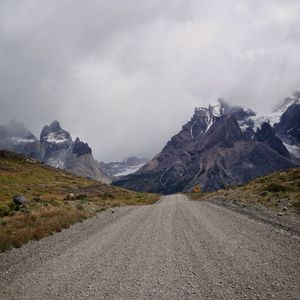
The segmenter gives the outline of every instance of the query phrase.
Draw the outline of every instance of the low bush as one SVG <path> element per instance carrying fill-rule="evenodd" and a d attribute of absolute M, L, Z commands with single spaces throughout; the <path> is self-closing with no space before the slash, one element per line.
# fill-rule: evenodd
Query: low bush
<path fill-rule="evenodd" d="M 268 185 L 265 188 L 265 190 L 271 192 L 276 193 L 280 192 L 284 192 L 288 189 L 286 187 L 280 184 L 274 183 L 272 183 Z"/>
<path fill-rule="evenodd" d="M 7 216 L 9 214 L 11 210 L 9 206 L 4 204 L 1 204 L 0 202 L 0 216 Z"/>

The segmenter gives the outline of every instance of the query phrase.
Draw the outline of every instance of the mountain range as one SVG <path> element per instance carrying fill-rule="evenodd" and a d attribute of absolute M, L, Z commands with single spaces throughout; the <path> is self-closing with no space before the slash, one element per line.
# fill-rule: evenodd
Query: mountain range
<path fill-rule="evenodd" d="M 128 175 L 135 172 L 139 169 L 149 161 L 149 159 L 145 158 L 141 158 L 133 156 L 134 157 L 130 157 L 125 160 L 121 161 L 111 162 L 106 163 L 104 162 L 99 162 L 100 169 L 106 174 L 109 176 L 113 176 L 117 178 L 120 176 L 123 176 Z"/>
<path fill-rule="evenodd" d="M 121 178 L 113 184 L 134 190 L 169 194 L 179 192 L 191 192 L 195 186 L 200 185 L 203 191 L 211 191 L 223 188 L 229 185 L 242 184 L 254 178 L 274 171 L 291 168 L 300 165 L 300 92 L 297 91 L 283 101 L 270 115 L 260 115 L 249 109 L 229 105 L 223 100 L 219 100 L 214 104 L 204 107 L 196 108 L 193 116 L 190 121 L 183 126 L 181 131 L 170 139 L 161 152 L 135 173 Z"/>
<path fill-rule="evenodd" d="M 0 149 L 8 150 L 25 155 L 43 162 L 46 164 L 57 168 L 64 169 L 76 175 L 97 180 L 106 183 L 110 183 L 111 179 L 101 169 L 98 162 L 93 158 L 92 150 L 87 143 L 82 142 L 78 137 L 73 141 L 73 140 L 69 132 L 62 129 L 59 122 L 55 121 L 48 126 L 47 124 L 42 130 L 39 139 L 32 134 L 24 125 L 23 123 L 11 122 L 8 124 L 0 126 Z"/>

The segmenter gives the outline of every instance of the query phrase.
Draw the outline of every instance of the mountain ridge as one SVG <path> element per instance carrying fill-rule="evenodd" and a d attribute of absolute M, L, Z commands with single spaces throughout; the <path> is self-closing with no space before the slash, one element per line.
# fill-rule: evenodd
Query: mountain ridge
<path fill-rule="evenodd" d="M 190 192 L 198 183 L 205 192 L 223 188 L 228 185 L 237 184 L 242 184 L 258 176 L 267 174 L 271 172 L 294 167 L 299 165 L 299 156 L 297 157 L 287 149 L 286 143 L 297 140 L 297 134 L 293 140 L 284 137 L 289 136 L 287 121 L 291 120 L 297 130 L 299 129 L 297 121 L 300 117 L 298 110 L 289 112 L 289 108 L 295 105 L 300 107 L 300 93 L 294 93 L 293 96 L 284 101 L 282 105 L 287 106 L 278 120 L 278 113 L 271 114 L 271 120 L 266 117 L 262 118 L 258 116 L 251 110 L 236 106 L 230 106 L 223 99 L 218 100 L 218 105 L 196 108 L 191 120 L 182 126 L 182 130 L 171 138 L 163 149 L 148 163 L 135 173 L 124 177 L 113 183 L 119 186 L 135 190 L 156 192 L 167 194 L 178 192 Z M 275 115 L 282 129 L 280 138 L 278 128 L 274 125 Z M 288 113 L 286 120 L 280 117 Z M 299 144 L 294 143 L 295 147 Z"/>
<path fill-rule="evenodd" d="M 62 128 L 59 122 L 55 120 L 49 125 L 45 125 L 42 130 L 39 139 L 32 134 L 25 126 L 23 123 L 11 122 L 8 124 L 0 126 L 0 149 L 12 151 L 21 154 L 23 154 L 36 159 L 56 168 L 64 169 L 76 175 L 100 181 L 104 183 L 110 183 L 111 181 L 110 177 L 103 173 L 97 162 L 93 157 L 92 150 L 87 143 L 82 142 L 78 137 L 73 141 L 71 134 Z"/>

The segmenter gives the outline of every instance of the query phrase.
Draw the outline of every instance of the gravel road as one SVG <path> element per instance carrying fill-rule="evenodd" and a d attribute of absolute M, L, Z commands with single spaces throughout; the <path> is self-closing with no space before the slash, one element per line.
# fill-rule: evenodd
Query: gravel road
<path fill-rule="evenodd" d="M 0 254 L 0 299 L 44 299 L 223 299 L 300 299 L 300 238 L 285 231 L 251 219 L 246 216 L 208 202 L 194 202 L 181 195 L 172 195 L 163 198 L 153 206 L 127 207 L 109 210 L 59 233 L 37 242 L 31 242 L 21 248 Z"/>

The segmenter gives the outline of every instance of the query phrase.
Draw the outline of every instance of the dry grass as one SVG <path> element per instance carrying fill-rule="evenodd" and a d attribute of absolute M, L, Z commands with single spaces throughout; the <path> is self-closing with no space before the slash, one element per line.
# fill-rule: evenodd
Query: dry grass
<path fill-rule="evenodd" d="M 189 195 L 195 200 L 219 199 L 233 201 L 238 201 L 246 204 L 261 205 L 265 206 L 275 211 L 280 211 L 284 207 L 288 207 L 289 211 L 300 213 L 300 168 L 296 168 L 274 173 L 265 176 L 259 177 L 245 185 L 231 186 L 221 190 L 211 193 L 195 194 Z"/>
<path fill-rule="evenodd" d="M 35 210 L 24 212 L 11 217 L 6 217 L 1 220 L 2 223 L 0 227 L 0 249 L 3 250 L 13 247 L 19 247 L 28 241 L 33 239 L 38 240 L 55 232 L 60 232 L 63 228 L 67 228 L 72 224 L 91 216 L 87 212 L 74 208 L 48 206 L 46 207 L 41 207 Z"/>
<path fill-rule="evenodd" d="M 0 151 L 0 251 L 15 247 L 19 247 L 23 244 L 32 239 L 39 239 L 68 227 L 72 224 L 106 209 L 111 207 L 115 207 L 127 205 L 137 205 L 152 204 L 158 200 L 160 196 L 153 194 L 137 193 L 76 176 L 64 171 L 55 169 L 36 162 L 29 162 L 23 157 Z M 20 194 L 26 197 L 28 201 L 27 207 L 22 208 L 16 206 L 12 201 L 13 195 Z M 66 200 L 71 192 L 74 196 Z"/>

